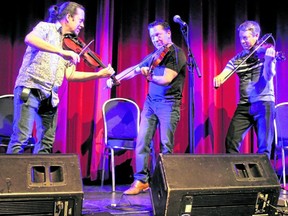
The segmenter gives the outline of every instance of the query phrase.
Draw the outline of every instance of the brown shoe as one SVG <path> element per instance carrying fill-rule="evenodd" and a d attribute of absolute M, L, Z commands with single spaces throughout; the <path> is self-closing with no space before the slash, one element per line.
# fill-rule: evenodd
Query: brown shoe
<path fill-rule="evenodd" d="M 142 183 L 141 181 L 137 180 L 135 180 L 132 184 L 130 188 L 123 192 L 124 194 L 129 195 L 136 195 L 140 193 L 141 192 L 145 191 L 149 189 L 149 183 Z"/>

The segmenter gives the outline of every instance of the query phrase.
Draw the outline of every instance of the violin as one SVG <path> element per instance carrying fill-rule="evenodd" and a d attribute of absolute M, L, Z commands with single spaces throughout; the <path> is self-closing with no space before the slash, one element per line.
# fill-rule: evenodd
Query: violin
<path fill-rule="evenodd" d="M 249 61 L 251 61 L 258 60 L 260 55 L 262 54 L 262 60 L 264 60 L 265 53 L 268 48 L 274 46 L 271 44 L 266 43 L 266 41 L 271 37 L 273 40 L 275 45 L 275 41 L 271 33 L 268 33 L 263 36 L 250 51 L 247 55 L 245 55 L 241 62 L 242 63 L 239 63 L 237 67 L 228 74 L 225 77 L 223 81 L 224 82 L 236 72 L 240 66 L 248 60 Z M 278 60 L 284 60 L 286 59 L 283 53 L 281 52 L 277 52 L 276 50 L 276 54 L 275 59 Z"/>
<path fill-rule="evenodd" d="M 272 47 L 273 49 L 274 47 L 274 45 L 269 43 L 264 43 L 256 50 L 255 54 L 257 55 L 253 56 L 261 60 L 262 61 L 264 60 L 265 54 L 267 49 Z M 278 61 L 282 61 L 286 60 L 286 58 L 283 52 L 281 51 L 276 51 L 275 56 L 275 60 Z"/>
<path fill-rule="evenodd" d="M 104 65 L 104 64 L 101 60 L 101 58 L 97 54 L 87 47 L 83 40 L 78 37 L 74 34 L 70 33 L 72 34 L 65 34 L 63 40 L 63 49 L 70 50 L 71 50 L 79 54 L 81 53 L 80 57 L 82 57 L 87 65 L 92 68 L 98 68 L 102 67 L 103 68 L 108 67 Z M 116 78 L 114 74 L 110 77 L 112 80 L 114 85 L 119 85 L 120 83 Z M 82 48 L 86 47 L 85 50 Z"/>
<path fill-rule="evenodd" d="M 153 71 L 155 68 L 156 67 L 160 64 L 166 55 L 169 51 L 169 47 L 166 45 L 165 45 L 160 48 L 151 56 L 152 60 L 150 66 L 149 65 L 149 70 L 150 74 L 154 72 Z M 142 63 L 143 65 L 143 62 Z"/>
<path fill-rule="evenodd" d="M 125 78 L 128 74 L 135 70 L 137 67 L 141 67 L 141 65 L 148 63 L 146 62 L 150 63 L 149 68 L 149 75 L 146 77 L 149 82 L 150 80 L 148 79 L 151 79 L 153 74 L 153 70 L 160 64 L 169 51 L 169 49 L 168 44 L 167 44 L 158 49 L 152 53 L 148 55 L 138 64 L 132 68 L 132 69 L 125 72 L 119 74 L 117 78 L 118 81 L 120 81 Z M 114 85 L 113 83 L 112 87 Z"/>

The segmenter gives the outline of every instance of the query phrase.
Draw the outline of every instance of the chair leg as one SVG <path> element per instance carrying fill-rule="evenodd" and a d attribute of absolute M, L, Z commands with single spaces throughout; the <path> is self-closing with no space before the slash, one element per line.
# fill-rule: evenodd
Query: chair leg
<path fill-rule="evenodd" d="M 153 148 L 151 150 L 151 166 L 150 164 L 151 168 L 150 167 L 151 171 L 150 171 L 152 175 L 154 172 L 156 161 L 156 154 Z"/>
<path fill-rule="evenodd" d="M 102 170 L 101 183 L 101 187 L 105 186 L 104 185 L 104 181 L 105 171 L 106 155 L 106 149 L 104 149 L 103 157 L 102 166 Z"/>
<path fill-rule="evenodd" d="M 115 192 L 115 167 L 114 154 L 114 150 L 115 149 L 111 148 L 111 163 L 112 177 L 112 192 Z"/>
<path fill-rule="evenodd" d="M 277 169 L 277 154 L 276 145 L 273 153 L 274 160 L 273 161 L 274 170 L 276 171 Z"/>
<path fill-rule="evenodd" d="M 281 155 L 282 153 L 281 157 L 282 155 L 282 168 L 283 182 L 283 186 L 285 190 L 286 188 L 286 173 L 285 158 L 285 151 L 283 147 L 281 150 Z"/>
<path fill-rule="evenodd" d="M 154 146 L 154 142 L 152 139 L 150 146 L 150 151 L 151 161 L 150 170 L 152 176 L 153 173 L 155 168 L 156 162 L 156 154 Z"/>

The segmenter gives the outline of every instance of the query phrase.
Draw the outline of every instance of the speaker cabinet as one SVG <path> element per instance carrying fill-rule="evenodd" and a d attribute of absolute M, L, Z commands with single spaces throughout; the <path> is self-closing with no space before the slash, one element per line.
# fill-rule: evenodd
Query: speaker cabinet
<path fill-rule="evenodd" d="M 151 185 L 150 193 L 152 201 L 154 215 L 161 216 L 235 216 L 274 215 L 275 211 L 270 205 L 277 206 L 281 188 L 276 175 L 267 156 L 258 154 L 248 154 L 244 155 L 240 154 L 199 155 L 185 154 L 172 154 L 166 155 L 160 154 L 157 161 L 156 167 L 151 180 Z"/>
<path fill-rule="evenodd" d="M 40 155 L 22 154 L 20 155 L 0 155 L 0 215 L 38 215 L 77 216 L 82 214 L 83 191 L 82 186 L 82 181 L 78 156 L 73 154 L 50 154 Z"/>

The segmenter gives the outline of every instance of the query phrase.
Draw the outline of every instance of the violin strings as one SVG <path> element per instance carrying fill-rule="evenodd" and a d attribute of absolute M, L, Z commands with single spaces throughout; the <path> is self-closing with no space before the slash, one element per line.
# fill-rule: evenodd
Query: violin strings
<path fill-rule="evenodd" d="M 259 41 L 258 39 L 257 47 L 244 58 L 240 64 L 226 75 L 223 80 L 224 82 L 234 74 L 242 64 L 246 62 L 253 54 L 253 53 L 258 50 L 257 49 L 263 45 L 271 36 L 272 38 L 272 34 L 265 34 Z"/>
<path fill-rule="evenodd" d="M 117 80 L 120 81 L 128 74 L 135 70 L 138 66 L 143 64 L 149 60 L 149 62 L 152 58 L 153 59 L 161 53 L 162 53 L 164 49 L 165 49 L 167 45 L 165 45 L 161 47 L 152 53 L 147 56 L 138 64 L 130 70 L 122 74 L 121 72 L 121 76 L 118 77 Z"/>

